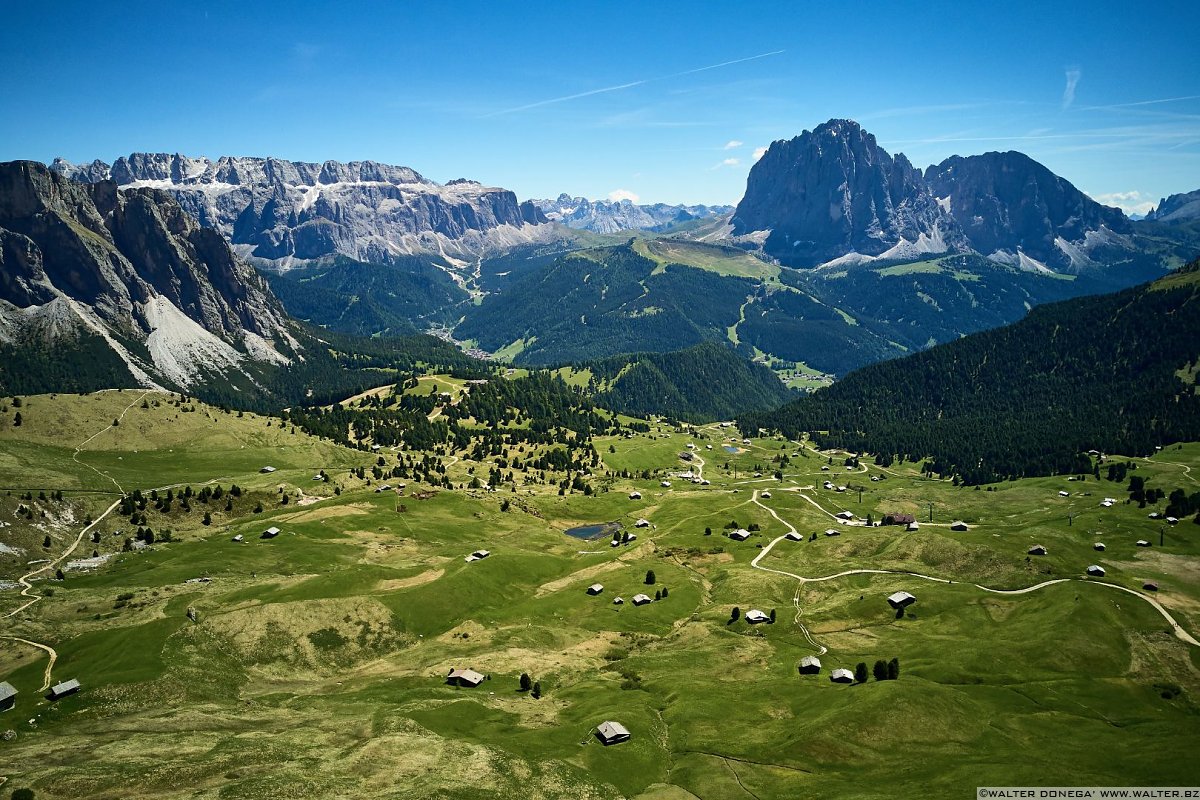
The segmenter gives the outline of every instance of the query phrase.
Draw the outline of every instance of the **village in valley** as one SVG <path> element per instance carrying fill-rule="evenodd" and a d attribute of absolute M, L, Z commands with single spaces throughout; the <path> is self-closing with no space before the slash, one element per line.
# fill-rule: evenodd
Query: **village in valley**
<path fill-rule="evenodd" d="M 1073 768 L 1131 783 L 1185 785 L 1196 734 L 1200 605 L 1197 525 L 1174 510 L 1196 492 L 1200 445 L 1172 445 L 1147 458 L 1092 452 L 1092 471 L 966 487 L 917 463 L 888 462 L 719 422 L 698 424 L 580 409 L 581 425 L 557 427 L 528 409 L 484 405 L 489 380 L 431 375 L 359 395 L 316 414 L 275 417 L 220 408 L 180 394 L 135 390 L 6 398 L 0 429 L 0 754 L 4 773 L 79 796 L 190 797 L 338 796 L 346 786 L 379 788 L 379 796 L 479 796 L 688 798 L 852 795 L 854 787 L 890 785 L 901 796 L 931 796 L 963 784 L 1013 783 L 1014 771 L 1067 778 Z M 433 432 L 411 441 L 387 424 L 386 409 L 408 403 L 426 415 Z M 988 764 L 958 758 L 963 749 L 990 753 Z"/>

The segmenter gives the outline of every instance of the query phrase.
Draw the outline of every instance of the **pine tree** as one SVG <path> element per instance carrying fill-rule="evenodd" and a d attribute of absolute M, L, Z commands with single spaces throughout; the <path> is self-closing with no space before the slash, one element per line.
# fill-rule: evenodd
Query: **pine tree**
<path fill-rule="evenodd" d="M 772 608 L 770 612 L 770 623 L 773 624 L 776 622 L 776 609 Z"/>
<path fill-rule="evenodd" d="M 17 412 L 14 417 L 13 422 L 13 427 L 21 427 L 23 419 L 21 413 Z"/>
<path fill-rule="evenodd" d="M 899 677 L 900 669 L 898 658 L 894 658 L 887 664 L 887 676 L 889 680 L 895 680 Z"/>
<path fill-rule="evenodd" d="M 880 659 L 875 662 L 873 669 L 873 674 L 876 681 L 883 681 L 888 679 L 888 665 L 884 660 Z"/>
<path fill-rule="evenodd" d="M 855 683 L 865 683 L 868 679 L 868 669 L 865 662 L 859 662 L 856 667 L 855 672 Z"/>
<path fill-rule="evenodd" d="M 656 581 L 656 577 L 653 570 L 648 570 L 645 577 L 645 585 L 654 585 Z"/>
<path fill-rule="evenodd" d="M 534 682 L 532 690 L 532 697 L 539 700 L 542 695 L 541 685 L 540 682 Z"/>
<path fill-rule="evenodd" d="M 741 614 L 740 607 L 734 606 L 731 611 L 731 615 L 730 622 L 735 622 L 739 619 Z"/>
<path fill-rule="evenodd" d="M 520 677 L 520 690 L 527 693 L 532 687 L 532 682 L 530 676 L 526 673 L 522 673 Z"/>

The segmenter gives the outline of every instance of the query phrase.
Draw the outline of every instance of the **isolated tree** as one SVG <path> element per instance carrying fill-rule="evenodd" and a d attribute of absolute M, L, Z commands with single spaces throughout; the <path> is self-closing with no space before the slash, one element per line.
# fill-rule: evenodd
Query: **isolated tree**
<path fill-rule="evenodd" d="M 656 581 L 656 577 L 653 570 L 648 570 L 645 577 L 645 585 L 654 585 Z"/>
<path fill-rule="evenodd" d="M 49 535 L 45 535 L 42 547 L 47 549 L 51 547 L 52 543 L 51 537 Z"/>
<path fill-rule="evenodd" d="M 212 520 L 210 512 L 206 511 L 202 520 L 202 524 L 206 526 L 211 525 Z"/>
<path fill-rule="evenodd" d="M 711 527 L 706 527 L 705 530 L 704 535 L 708 536 L 712 535 L 712 531 Z"/>
<path fill-rule="evenodd" d="M 35 800 L 35 795 L 33 790 L 28 788 L 21 788 L 13 791 L 11 795 L 11 800 Z"/>
<path fill-rule="evenodd" d="M 112 425 L 114 427 L 119 426 L 119 419 L 114 418 Z"/>
<path fill-rule="evenodd" d="M 769 615 L 770 619 L 770 623 L 773 624 L 776 622 L 776 609 L 772 608 Z"/>
<path fill-rule="evenodd" d="M 664 586 L 661 590 L 661 594 L 662 598 L 664 598 L 668 597 L 669 593 L 669 592 L 668 588 Z"/>
<path fill-rule="evenodd" d="M 894 658 L 887 664 L 887 676 L 889 680 L 895 680 L 899 677 L 900 669 L 898 658 Z"/>
<path fill-rule="evenodd" d="M 22 416 L 20 412 L 17 412 L 14 417 L 13 422 L 13 427 L 20 427 L 22 424 Z"/>
<path fill-rule="evenodd" d="M 888 679 L 888 665 L 884 660 L 880 659 L 875 662 L 873 668 L 873 675 L 876 681 L 883 681 Z"/>
<path fill-rule="evenodd" d="M 527 673 L 522 673 L 520 677 L 520 690 L 527 693 L 532 687 L 532 681 L 530 677 Z"/>
<path fill-rule="evenodd" d="M 659 591 L 656 591 L 655 600 L 661 600 L 662 598 L 662 594 L 661 590 L 657 590 Z"/>
<path fill-rule="evenodd" d="M 859 662 L 856 667 L 855 672 L 855 679 L 856 683 L 865 683 L 868 679 L 868 669 L 865 662 Z"/>
<path fill-rule="evenodd" d="M 740 607 L 734 606 L 731 611 L 731 615 L 730 622 L 735 622 L 739 619 L 741 614 Z"/>
<path fill-rule="evenodd" d="M 532 697 L 539 700 L 542 695 L 541 685 L 540 682 L 534 682 L 532 690 Z"/>
<path fill-rule="evenodd" d="M 257 502 L 252 512 L 256 514 L 263 512 L 263 506 L 261 502 Z"/>
<path fill-rule="evenodd" d="M 65 580 L 64 574 L 61 568 L 56 570 L 56 579 L 60 581 Z"/>

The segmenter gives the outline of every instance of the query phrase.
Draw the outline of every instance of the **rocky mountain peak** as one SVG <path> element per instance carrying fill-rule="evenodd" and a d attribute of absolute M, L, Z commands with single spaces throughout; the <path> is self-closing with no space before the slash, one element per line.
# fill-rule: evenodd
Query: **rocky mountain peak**
<path fill-rule="evenodd" d="M 957 220 L 974 249 L 996 261 L 1033 268 L 1076 269 L 1091 265 L 1088 250 L 1105 239 L 1130 233 L 1130 222 L 1120 210 L 1098 204 L 1066 180 L 1023 153 L 1010 151 L 968 156 L 954 156 L 925 170 L 925 180 L 939 201 Z"/>
<path fill-rule="evenodd" d="M 843 257 L 894 258 L 966 248 L 966 242 L 953 219 L 933 200 L 919 171 L 902 155 L 894 158 L 879 146 L 874 136 L 850 119 L 833 119 L 790 140 L 774 142 L 750 171 L 746 193 L 734 212 L 732 223 L 734 235 L 764 235 L 763 249 L 791 266 L 809 267 Z"/>
<path fill-rule="evenodd" d="M 0 339 L 9 340 L 23 336 L 43 318 L 58 320 L 51 328 L 66 335 L 82 330 L 101 335 L 142 383 L 164 382 L 184 388 L 206 373 L 240 369 L 246 361 L 286 362 L 294 347 L 284 311 L 261 277 L 234 255 L 220 234 L 203 228 L 165 192 L 149 188 L 119 189 L 113 180 L 82 184 L 34 161 L 0 163 L 0 302 Z"/>

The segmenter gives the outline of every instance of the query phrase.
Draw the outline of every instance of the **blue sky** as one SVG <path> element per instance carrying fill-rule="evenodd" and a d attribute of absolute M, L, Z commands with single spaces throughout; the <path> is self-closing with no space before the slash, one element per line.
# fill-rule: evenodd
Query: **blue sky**
<path fill-rule="evenodd" d="M 293 3 L 10 3 L 0 39 L 0 159 L 111 160 L 137 150 L 207 155 L 270 155 L 306 161 L 369 159 L 411 166 L 434 180 L 468 177 L 513 189 L 523 198 L 570 193 L 594 197 L 631 196 L 644 201 L 734 203 L 741 197 L 756 150 L 834 117 L 857 118 L 891 152 L 902 151 L 921 167 L 955 154 L 1022 149 L 1093 196 L 1139 211 L 1165 194 L 1200 189 L 1200 3 L 993 3 L 556 3 L 467 2 Z"/>

